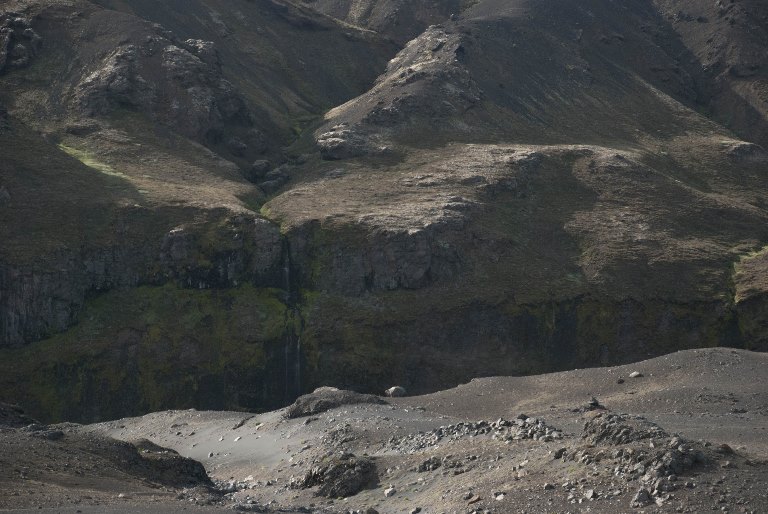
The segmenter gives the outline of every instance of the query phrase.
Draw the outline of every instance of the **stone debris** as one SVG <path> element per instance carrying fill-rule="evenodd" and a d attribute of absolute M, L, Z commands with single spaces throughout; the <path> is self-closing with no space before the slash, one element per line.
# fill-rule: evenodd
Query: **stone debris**
<path fill-rule="evenodd" d="M 466 437 L 489 436 L 495 439 L 507 442 L 527 439 L 546 442 L 562 439 L 562 433 L 556 429 L 547 425 L 543 420 L 520 415 L 513 422 L 502 418 L 494 422 L 480 421 L 475 423 L 467 422 L 462 422 L 453 425 L 443 426 L 426 433 L 410 434 L 403 437 L 391 437 L 385 447 L 404 453 L 415 453 L 435 446 L 443 441 L 451 441 Z"/>
<path fill-rule="evenodd" d="M 376 482 L 377 478 L 376 467 L 371 459 L 364 457 L 358 457 L 350 453 L 343 453 L 336 457 L 327 458 L 319 465 L 314 467 L 301 478 L 291 478 L 290 487 L 304 489 L 320 485 L 317 495 L 333 498 L 347 497 L 352 496 Z"/>

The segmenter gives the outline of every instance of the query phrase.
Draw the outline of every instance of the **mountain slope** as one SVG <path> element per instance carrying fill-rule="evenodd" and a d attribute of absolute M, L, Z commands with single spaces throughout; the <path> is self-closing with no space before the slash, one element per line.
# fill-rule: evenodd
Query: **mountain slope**
<path fill-rule="evenodd" d="M 315 385 L 332 384 L 371 392 L 398 382 L 413 391 L 432 391 L 476 376 L 527 373 L 630 361 L 683 348 L 725 345 L 765 350 L 768 165 L 765 94 L 768 38 L 765 8 L 759 3 L 565 1 L 391 2 L 149 2 L 144 0 L 59 2 L 15 2 L 2 21 L 11 29 L 0 98 L 8 113 L 0 137 L 10 156 L 0 163 L 0 216 L 7 245 L 0 249 L 0 293 L 4 393 L 40 417 L 96 420 L 175 405 L 258 409 L 277 406 Z M 79 221 L 59 229 L 63 214 Z M 38 385 L 33 391 L 20 386 L 26 379 Z M 56 207 L 39 215 L 37 205 Z"/>

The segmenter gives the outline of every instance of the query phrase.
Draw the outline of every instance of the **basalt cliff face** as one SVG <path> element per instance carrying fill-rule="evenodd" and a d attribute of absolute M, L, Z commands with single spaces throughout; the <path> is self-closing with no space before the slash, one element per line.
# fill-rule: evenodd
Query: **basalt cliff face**
<path fill-rule="evenodd" d="M 625 362 L 680 349 L 723 344 L 765 351 L 768 341 L 768 9 L 760 2 L 645 0 L 628 4 L 600 0 L 387 2 L 287 1 L 13 0 L 0 9 L 0 400 L 20 402 L 38 419 L 95 421 L 172 407 L 272 409 L 321 384 L 376 392 L 396 382 L 415 392 L 442 389 L 475 376 L 528 373 Z"/>

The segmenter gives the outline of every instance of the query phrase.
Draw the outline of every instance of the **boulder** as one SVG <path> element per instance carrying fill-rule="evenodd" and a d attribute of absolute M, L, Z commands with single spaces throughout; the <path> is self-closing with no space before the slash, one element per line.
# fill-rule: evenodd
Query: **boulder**
<path fill-rule="evenodd" d="M 320 134 L 316 140 L 322 158 L 326 160 L 341 160 L 364 155 L 369 153 L 365 139 L 363 137 L 349 129 L 344 125 L 339 125 L 334 127 L 331 131 Z"/>
<path fill-rule="evenodd" d="M 319 485 L 318 495 L 330 498 L 339 498 L 348 497 L 356 494 L 365 488 L 374 485 L 377 479 L 376 467 L 371 459 L 364 457 L 358 457 L 349 453 L 343 453 L 339 456 L 329 459 L 318 466 L 313 468 L 300 480 L 291 484 L 295 488 L 309 488 Z"/>
<path fill-rule="evenodd" d="M 391 397 L 403 397 L 407 395 L 407 393 L 406 389 L 400 386 L 395 386 L 391 387 L 385 391 L 386 396 Z"/>
<path fill-rule="evenodd" d="M 646 489 L 642 488 L 634 495 L 630 503 L 631 507 L 635 508 L 639 508 L 647 506 L 651 504 L 653 500 L 650 494 Z"/>
<path fill-rule="evenodd" d="M 287 409 L 284 416 L 289 419 L 318 414 L 343 405 L 348 405 L 365 403 L 372 404 L 385 404 L 384 400 L 377 396 L 368 394 L 363 394 L 351 391 L 343 390 L 336 390 L 333 388 L 321 388 L 322 391 L 301 396 L 290 406 Z"/>

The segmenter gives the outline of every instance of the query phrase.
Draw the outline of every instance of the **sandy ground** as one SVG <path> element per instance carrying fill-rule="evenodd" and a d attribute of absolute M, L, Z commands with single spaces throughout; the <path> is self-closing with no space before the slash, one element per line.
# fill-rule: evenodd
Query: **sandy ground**
<path fill-rule="evenodd" d="M 355 403 L 296 419 L 285 419 L 283 410 L 257 415 L 237 412 L 161 411 L 140 417 L 84 426 L 66 425 L 57 441 L 31 436 L 21 429 L 3 429 L 0 455 L 0 510 L 23 512 L 189 512 L 231 510 L 234 507 L 258 512 L 768 512 L 768 355 L 730 349 L 689 350 L 627 366 L 597 368 L 528 377 L 485 377 L 452 389 L 420 397 L 390 398 L 386 404 Z M 216 485 L 224 494 L 200 487 L 170 487 L 142 476 L 141 470 L 117 468 L 70 441 L 106 437 L 129 442 L 145 439 L 202 463 Z M 312 468 L 321 468 L 343 453 L 370 460 L 377 471 L 360 492 L 344 498 L 318 496 L 318 486 L 302 488 L 298 485 Z M 678 435 L 683 455 L 698 453 L 700 460 L 671 475 L 672 483 L 653 493 L 653 484 L 640 476 L 627 476 L 625 461 L 615 455 L 657 451 Z M 584 422 L 605 420 L 608 413 L 629 414 L 621 423 L 657 423 L 664 432 L 663 438 L 640 438 L 623 444 L 584 438 Z M 540 421 L 541 433 L 560 435 L 536 439 L 503 439 L 521 413 Z M 649 489 L 652 503 L 643 507 L 630 506 L 639 489 Z M 587 406 L 594 396 L 601 408 Z"/>

